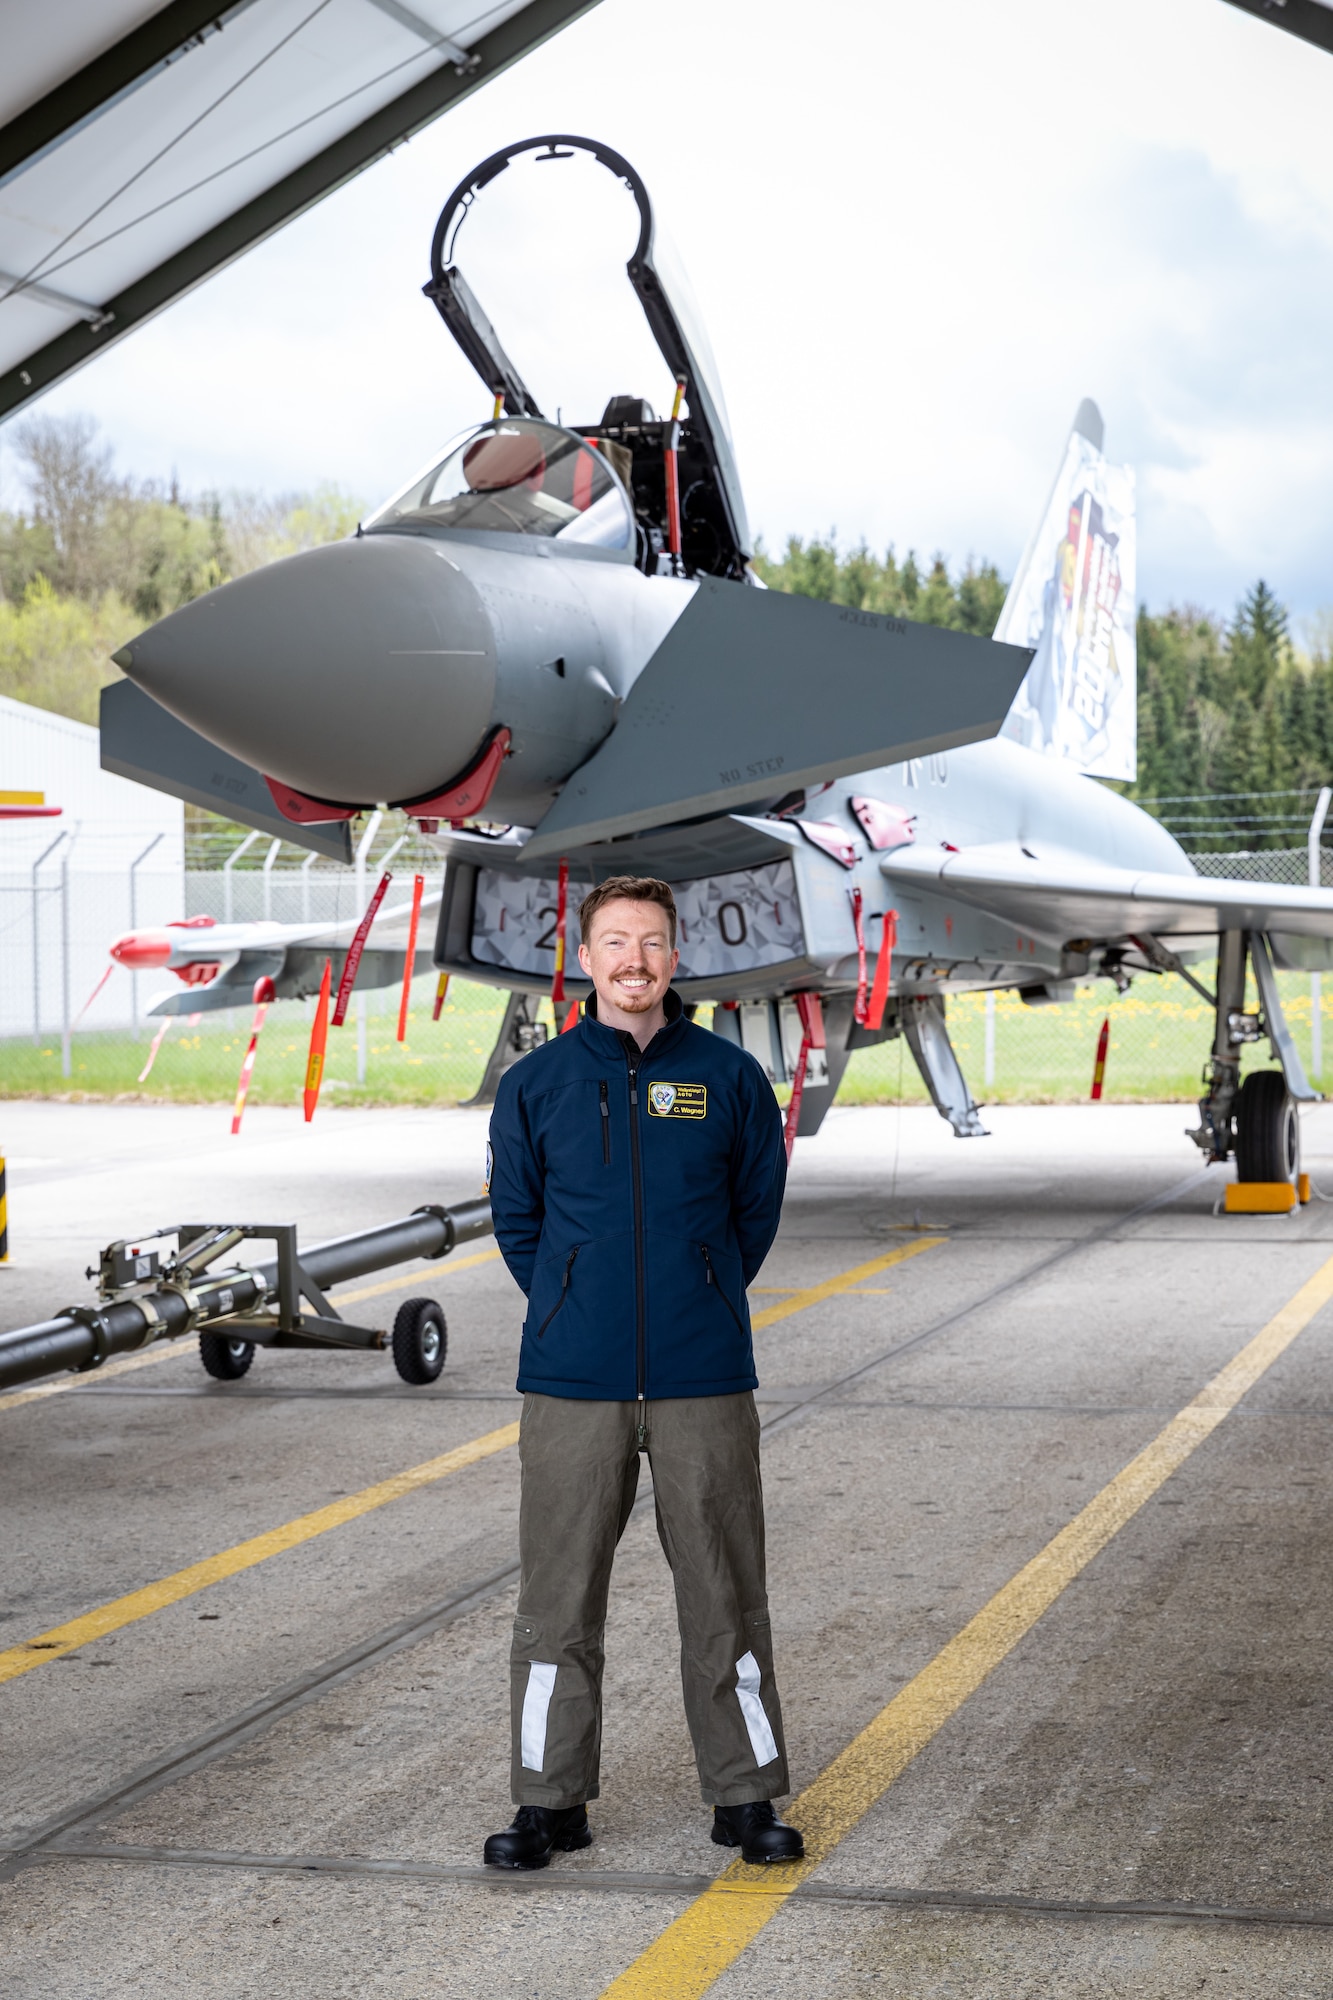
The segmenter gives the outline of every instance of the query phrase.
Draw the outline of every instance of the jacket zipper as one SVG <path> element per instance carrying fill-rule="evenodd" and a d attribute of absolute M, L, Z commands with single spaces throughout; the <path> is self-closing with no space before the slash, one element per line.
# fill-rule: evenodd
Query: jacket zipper
<path fill-rule="evenodd" d="M 602 1153 L 604 1164 L 610 1165 L 611 1159 L 610 1118 L 608 1095 L 609 1089 L 608 1082 L 604 1079 L 599 1082 L 599 1094 L 602 1140 Z"/>
<path fill-rule="evenodd" d="M 711 1286 L 715 1284 L 726 1306 L 742 1335 L 746 1331 L 724 1288 L 716 1278 L 709 1250 L 707 1244 L 701 1244 L 700 1247 L 707 1270 L 707 1283 Z"/>
<path fill-rule="evenodd" d="M 638 1109 L 638 1072 L 641 1053 L 636 1047 L 633 1053 L 626 1052 L 628 1079 L 634 1230 L 636 1297 L 636 1377 L 638 1412 L 637 1441 L 641 1451 L 646 1443 L 646 1295 L 642 1171 Z"/>
<path fill-rule="evenodd" d="M 559 1297 L 537 1331 L 536 1338 L 541 1339 L 555 1316 L 565 1302 L 573 1266 L 580 1246 L 576 1245 L 570 1252 L 566 1262 Z"/>

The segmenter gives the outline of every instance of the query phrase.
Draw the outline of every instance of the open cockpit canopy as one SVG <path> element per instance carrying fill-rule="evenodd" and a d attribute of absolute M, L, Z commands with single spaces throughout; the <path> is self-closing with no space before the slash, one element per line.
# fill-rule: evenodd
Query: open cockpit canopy
<path fill-rule="evenodd" d="M 8 0 L 0 10 L 0 418 L 19 409 L 439 116 L 589 8 L 596 0 L 501 0 L 481 8 L 464 0 L 65 0 Z"/>
<path fill-rule="evenodd" d="M 425 288 L 464 354 L 509 418 L 540 423 L 543 413 L 456 260 L 458 237 L 479 196 L 523 155 L 546 165 L 583 157 L 599 163 L 627 189 L 638 209 L 638 237 L 625 268 L 669 376 L 682 385 L 687 411 L 678 431 L 641 396 L 612 395 L 598 421 L 572 427 L 614 465 L 633 498 L 637 560 L 650 572 L 669 565 L 667 450 L 677 446 L 680 506 L 680 566 L 685 573 L 740 578 L 747 572 L 750 536 L 720 380 L 696 303 L 655 215 L 644 183 L 622 155 L 598 142 L 566 134 L 528 138 L 491 155 L 462 180 L 444 205 L 433 237 L 430 281 Z"/>

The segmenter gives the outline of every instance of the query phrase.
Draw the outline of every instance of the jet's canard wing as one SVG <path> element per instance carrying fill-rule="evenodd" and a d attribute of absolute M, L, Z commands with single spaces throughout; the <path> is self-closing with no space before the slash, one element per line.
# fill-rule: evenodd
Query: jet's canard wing
<path fill-rule="evenodd" d="M 1024 930 L 1064 943 L 1079 939 L 1110 941 L 1149 933 L 1162 938 L 1205 935 L 1229 928 L 1317 939 L 1333 939 L 1333 890 L 1185 874 L 1151 872 L 1105 864 L 1078 853 L 1041 844 L 1034 848 L 1008 842 L 975 846 L 958 852 L 900 849 L 882 859 L 880 868 L 890 883 L 918 887 L 984 910 Z"/>
<path fill-rule="evenodd" d="M 708 578 L 634 683 L 611 735 L 570 779 L 525 848 L 528 859 L 565 854 L 570 847 L 704 815 L 729 813 L 795 788 L 995 736 L 1032 656 L 1023 648 L 809 599 Z"/>
<path fill-rule="evenodd" d="M 102 768 L 275 837 L 347 864 L 351 859 L 350 833 L 345 822 L 298 826 L 279 813 L 262 774 L 191 729 L 127 679 L 103 688 L 100 703 L 100 759 Z"/>

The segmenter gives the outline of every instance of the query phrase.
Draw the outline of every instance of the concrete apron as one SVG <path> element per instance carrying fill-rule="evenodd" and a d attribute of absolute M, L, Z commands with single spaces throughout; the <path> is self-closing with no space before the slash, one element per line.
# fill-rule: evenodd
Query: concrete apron
<path fill-rule="evenodd" d="M 727 1863 L 708 1841 L 680 1709 L 670 1588 L 647 1510 L 631 1523 L 617 1563 L 608 1646 L 606 1740 L 593 1848 L 534 1878 L 477 1879 L 481 1838 L 506 1818 L 506 1673 L 517 1464 L 506 1451 L 0 1686 L 7 1751 L 0 1840 L 17 1856 L 1 1889 L 7 1992 L 111 1993 L 474 1994 L 599 1995 Z M 1180 1994 L 1208 1982 L 1245 1995 L 1323 1995 L 1332 1981 L 1324 1816 L 1330 1522 L 1326 1311 L 1062 1596 L 710 1990 L 717 1994 Z M 760 1332 L 774 1626 L 796 1787 L 804 1786 L 1330 1256 L 1326 1214 L 1213 1220 L 1208 1181 L 1120 1229 L 1115 1221 L 1192 1172 L 1180 1110 L 994 1113 L 995 1140 L 942 1146 L 930 1113 L 846 1112 L 798 1154 L 792 1197 L 755 1311 L 913 1242 L 913 1212 L 948 1239 Z M 422 1286 L 446 1302 L 453 1346 L 441 1386 L 401 1393 L 385 1363 L 361 1357 L 262 1356 L 245 1384 L 208 1386 L 190 1358 L 0 1413 L 9 1547 L 2 1647 L 508 1420 L 518 1295 L 494 1262 Z M 355 1143 L 320 1169 L 329 1233 L 364 1217 L 366 1153 L 404 1180 L 466 1175 L 458 1125 L 399 1113 L 346 1119 Z M 132 1197 L 178 1208 L 165 1107 Z M 820 1388 L 936 1326 L 943 1329 L 828 1396 Z M 295 1153 L 260 1190 L 266 1205 L 303 1187 Z"/>

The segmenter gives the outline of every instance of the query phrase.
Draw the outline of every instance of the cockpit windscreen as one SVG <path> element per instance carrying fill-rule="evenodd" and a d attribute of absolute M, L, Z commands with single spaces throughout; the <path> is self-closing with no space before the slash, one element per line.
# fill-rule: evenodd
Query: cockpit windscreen
<path fill-rule="evenodd" d="M 365 528 L 425 533 L 438 529 L 517 534 L 612 550 L 627 550 L 633 546 L 633 519 L 625 491 L 600 452 L 569 431 L 534 420 L 508 418 L 478 429 L 365 522 Z"/>

